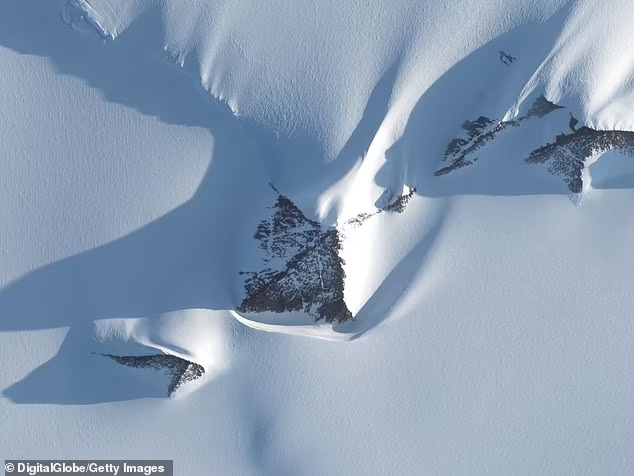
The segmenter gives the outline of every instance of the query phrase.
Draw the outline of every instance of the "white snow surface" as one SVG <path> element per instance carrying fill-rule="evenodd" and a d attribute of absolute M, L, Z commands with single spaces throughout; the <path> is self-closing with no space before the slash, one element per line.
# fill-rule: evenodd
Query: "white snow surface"
<path fill-rule="evenodd" d="M 612 151 L 591 157 L 584 172 L 584 193 L 571 197 L 559 177 L 521 159 L 568 129 L 568 114 L 596 129 L 634 130 L 634 51 L 631 47 L 634 9 L 628 0 L 411 1 L 252 0 L 4 0 L 0 5 L 0 231 L 0 456 L 7 458 L 174 458 L 176 474 L 625 474 L 634 472 L 632 269 L 634 170 L 631 157 Z M 338 228 L 343 238 L 345 301 L 356 320 L 334 326 L 293 315 L 240 315 L 236 310 L 244 294 L 238 272 L 262 265 L 253 233 L 276 199 L 269 182 L 294 201 L 308 217 Z M 436 178 L 446 144 L 459 134 L 462 122 L 484 116 L 497 120 L 517 118 L 541 95 L 565 108 L 504 131 L 481 150 L 476 164 Z M 145 355 L 163 352 L 204 365 L 206 375 L 165 399 L 166 378 L 151 370 L 124 367 L 100 354 Z M 416 192 L 403 213 L 378 212 L 357 228 L 345 223 L 359 213 L 371 213 L 415 186 Z M 516 59 L 509 65 L 500 60 L 501 50 Z"/>

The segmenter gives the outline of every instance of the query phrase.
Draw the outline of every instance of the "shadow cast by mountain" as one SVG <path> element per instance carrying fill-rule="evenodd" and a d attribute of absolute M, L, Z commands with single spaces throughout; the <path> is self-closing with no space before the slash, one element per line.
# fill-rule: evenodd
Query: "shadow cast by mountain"
<path fill-rule="evenodd" d="M 210 165 L 194 196 L 172 211 L 126 236 L 94 249 L 56 261 L 28 273 L 0 289 L 0 332 L 71 327 L 57 356 L 2 393 L 17 403 L 92 403 L 158 396 L 157 389 L 116 384 L 125 391 L 120 394 L 77 362 L 86 357 L 96 368 L 118 366 L 106 359 L 72 354 L 83 350 L 81 340 L 90 339 L 87 329 L 93 321 L 105 318 L 152 317 L 170 311 L 196 308 L 233 309 L 231 282 L 232 262 L 231 248 L 240 225 L 233 217 L 243 215 L 269 185 L 259 168 L 260 161 L 253 140 L 248 137 L 228 106 L 206 94 L 188 75 L 147 51 L 162 51 L 161 39 L 152 32 L 160 31 L 160 15 L 157 8 L 150 10 L 113 43 L 101 44 L 96 36 L 81 37 L 60 20 L 57 2 L 8 1 L 0 5 L 0 45 L 25 55 L 36 55 L 48 58 L 60 74 L 76 76 L 99 90 L 108 101 L 119 103 L 170 124 L 199 127 L 210 131 L 214 138 Z M 242 193 L 227 195 L 233 183 L 243 187 Z M 99 390 L 98 396 L 86 396 L 85 385 Z"/>
<path fill-rule="evenodd" d="M 2 392 L 3 396 L 15 403 L 30 404 L 83 405 L 123 401 L 144 398 L 165 398 L 168 381 L 167 377 L 148 371 L 140 371 L 122 366 L 107 358 L 91 353 L 87 344 L 90 340 L 90 326 L 86 324 L 71 327 L 58 352 L 54 357 L 31 372 L 22 380 L 13 384 Z"/>
<path fill-rule="evenodd" d="M 247 216 L 254 206 L 267 206 L 260 198 L 271 194 L 266 166 L 258 140 L 265 131 L 251 130 L 244 120 L 236 117 L 227 105 L 208 94 L 188 75 L 162 58 L 161 14 L 158 8 L 150 9 L 119 36 L 115 42 L 104 42 L 95 35 L 82 36 L 59 20 L 59 3 L 24 0 L 8 0 L 0 6 L 0 45 L 22 54 L 46 57 L 59 73 L 79 78 L 98 90 L 107 101 L 124 105 L 169 124 L 205 128 L 215 138 L 209 167 L 193 197 L 167 214 L 131 233 L 104 245 L 51 263 L 31 271 L 0 289 L 0 332 L 70 327 L 66 340 L 55 357 L 3 392 L 5 396 L 18 403 L 54 403 L 63 404 L 94 403 L 155 396 L 153 390 L 123 385 L 133 390 L 120 394 L 110 389 L 94 371 L 96 367 L 118 365 L 90 357 L 91 365 L 84 367 L 72 353 L 83 352 L 82 341 L 90 336 L 89 328 L 93 321 L 107 318 L 152 317 L 168 312 L 196 308 L 218 310 L 236 309 L 233 297 L 234 256 L 235 239 L 245 233 L 236 216 Z M 398 68 L 395 62 L 377 84 L 361 121 L 337 160 L 354 161 L 368 146 L 366 134 L 374 134 L 387 106 Z M 87 385 L 99 390 L 98 395 L 83 392 Z M 333 174 L 328 180 L 333 183 L 342 178 Z M 238 188 L 239 192 L 228 195 L 227 191 Z"/>
<path fill-rule="evenodd" d="M 225 250 L 229 249 L 235 232 L 232 217 L 248 206 L 253 193 L 258 193 L 256 152 L 252 141 L 246 137 L 229 108 L 195 88 L 190 77 L 157 58 L 148 58 L 135 48 L 137 37 L 144 38 L 142 43 L 160 41 L 150 35 L 159 19 L 154 9 L 120 36 L 125 48 L 102 46 L 93 37 L 79 42 L 75 33 L 61 22 L 54 28 L 47 24 L 54 2 L 37 4 L 10 0 L 0 7 L 0 43 L 22 53 L 47 56 L 53 60 L 60 73 L 76 75 L 99 89 L 109 101 L 121 103 L 171 124 L 202 127 L 211 131 L 215 138 L 211 163 L 196 193 L 190 200 L 166 215 L 130 234 L 104 246 L 49 264 L 24 276 L 0 290 L 0 331 L 52 328 L 73 325 L 81 321 L 112 317 L 149 316 L 166 311 L 190 308 L 227 309 L 232 307 L 224 274 L 229 265 Z M 239 196 L 227 201 L 227 183 L 241 184 L 245 191 Z M 208 255 L 195 254 L 200 248 L 210 250 Z M 243 170 L 248 167 L 254 173 L 244 175 Z"/>

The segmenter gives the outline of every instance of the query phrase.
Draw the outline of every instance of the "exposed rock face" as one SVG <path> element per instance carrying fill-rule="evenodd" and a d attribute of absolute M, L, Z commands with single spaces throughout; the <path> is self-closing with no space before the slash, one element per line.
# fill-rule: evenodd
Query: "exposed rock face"
<path fill-rule="evenodd" d="M 470 159 L 468 158 L 487 143 L 494 138 L 497 133 L 506 127 L 504 122 L 496 125 L 494 120 L 484 116 L 481 116 L 474 121 L 466 121 L 462 124 L 462 128 L 467 132 L 467 139 L 461 137 L 452 139 L 446 149 L 443 160 L 451 163 L 447 166 L 443 167 L 435 172 L 436 176 L 444 175 L 456 169 L 473 164 L 477 157 Z"/>
<path fill-rule="evenodd" d="M 264 262 L 268 266 L 259 271 L 244 271 L 246 296 L 237 310 L 244 313 L 275 312 L 279 313 L 300 311 L 311 315 L 315 320 L 330 323 L 341 323 L 353 319 L 343 297 L 345 273 L 343 269 L 344 262 L 340 256 L 342 235 L 337 229 L 323 226 L 319 223 L 306 217 L 289 198 L 278 193 L 278 198 L 273 208 L 274 212 L 270 220 L 265 220 L 260 223 L 254 235 L 265 255 Z M 413 187 L 408 193 L 400 196 L 380 210 L 372 213 L 363 213 L 347 221 L 345 225 L 360 226 L 369 218 L 381 212 L 403 212 L 416 191 Z"/>
<path fill-rule="evenodd" d="M 383 212 L 388 212 L 403 213 L 411 199 L 414 195 L 416 191 L 415 187 L 409 189 L 408 193 L 398 196 L 395 200 L 391 199 L 386 206 L 379 206 L 379 209 L 371 213 L 361 213 L 352 218 L 348 219 L 345 223 L 345 225 L 349 225 L 355 228 L 360 226 L 368 219 Z M 374 205 L 378 207 L 378 204 Z"/>
<path fill-rule="evenodd" d="M 528 164 L 546 164 L 548 172 L 561 177 L 572 193 L 580 193 L 583 188 L 582 173 L 587 159 L 595 155 L 614 149 L 634 156 L 634 132 L 613 130 L 614 131 L 599 131 L 585 126 L 577 129 L 578 120 L 571 115 L 568 125 L 572 133 L 557 135 L 555 141 L 535 150 L 525 159 Z M 450 163 L 435 172 L 437 176 L 446 174 L 458 168 L 473 164 L 479 158 L 474 154 L 488 142 L 494 139 L 499 132 L 509 126 L 519 126 L 526 120 L 532 117 L 541 118 L 562 107 L 551 102 L 540 96 L 533 104 L 526 115 L 515 120 L 498 122 L 483 116 L 473 121 L 465 121 L 462 126 L 467 136 L 455 138 L 448 144 L 443 160 Z"/>
<path fill-rule="evenodd" d="M 563 109 L 563 106 L 560 106 L 549 101 L 543 96 L 539 96 L 541 97 L 537 98 L 525 116 L 520 117 L 518 120 L 520 122 L 532 117 L 536 117 L 541 118 L 554 111 L 558 109 Z"/>
<path fill-rule="evenodd" d="M 409 202 L 413 196 L 416 191 L 416 187 L 409 189 L 408 193 L 400 196 L 392 203 L 386 207 L 385 207 L 384 211 L 400 213 L 404 212 Z"/>
<path fill-rule="evenodd" d="M 99 354 L 110 358 L 123 365 L 130 367 L 152 369 L 163 372 L 171 378 L 167 391 L 167 395 L 170 396 L 179 388 L 186 383 L 193 381 L 201 377 L 205 372 L 204 368 L 200 365 L 186 360 L 176 356 L 167 354 L 160 354 L 144 356 L 120 356 L 108 354 Z"/>
<path fill-rule="evenodd" d="M 352 218 L 349 219 L 344 223 L 354 228 L 360 227 L 366 220 L 380 213 L 380 210 L 372 213 L 361 213 Z"/>
<path fill-rule="evenodd" d="M 562 108 L 541 96 L 536 99 L 526 115 L 511 121 L 498 121 L 482 116 L 473 121 L 466 121 L 462 124 L 462 128 L 466 133 L 466 137 L 460 137 L 452 139 L 448 145 L 444 155 L 443 161 L 450 163 L 435 172 L 436 176 L 444 175 L 456 169 L 473 164 L 479 158 L 474 154 L 487 143 L 492 140 L 503 130 L 510 126 L 518 127 L 523 122 L 532 117 L 536 117 L 541 118 L 553 111 Z"/>
<path fill-rule="evenodd" d="M 274 208 L 272 219 L 263 221 L 258 227 L 254 237 L 265 252 L 265 262 L 270 266 L 258 272 L 241 272 L 246 276 L 245 285 L 246 297 L 237 310 L 244 313 L 302 311 L 314 317 L 315 321 L 323 320 L 329 323 L 341 323 L 353 318 L 343 299 L 344 279 L 343 261 L 339 256 L 341 245 L 340 237 L 337 229 L 324 227 L 319 223 L 309 219 L 298 209 L 290 199 L 280 194 Z"/>
<path fill-rule="evenodd" d="M 548 144 L 533 151 L 526 160 L 529 163 L 538 163 L 547 164 L 548 171 L 562 178 L 572 193 L 579 193 L 583 190 L 582 174 L 586 160 L 594 155 L 603 153 L 609 150 L 615 149 L 634 156 L 634 132 L 624 131 L 600 131 L 587 127 L 582 127 L 569 134 L 562 134 L 557 136 L 555 142 Z"/>

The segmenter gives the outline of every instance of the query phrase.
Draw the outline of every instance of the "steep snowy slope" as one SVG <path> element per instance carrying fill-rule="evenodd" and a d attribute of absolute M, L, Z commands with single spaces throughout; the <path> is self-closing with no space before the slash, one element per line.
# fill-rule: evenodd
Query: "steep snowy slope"
<path fill-rule="evenodd" d="M 193 74 L 212 95 L 227 102 L 236 113 L 250 121 L 273 151 L 267 159 L 272 177 L 301 191 L 301 178 L 315 184 L 315 171 L 324 176 L 324 164 L 338 158 L 345 171 L 370 144 L 352 151 L 345 147 L 358 125 L 363 126 L 363 139 L 369 140 L 380 126 L 377 149 L 387 149 L 402 134 L 404 125 L 418 99 L 436 83 L 448 89 L 447 80 L 437 81 L 454 66 L 477 52 L 478 60 L 462 68 L 469 80 L 460 75 L 461 86 L 478 94 L 461 103 L 464 115 L 479 106 L 482 113 L 513 111 L 533 92 L 543 92 L 549 100 L 567 106 L 586 125 L 602 129 L 633 129 L 631 116 L 633 53 L 627 48 L 633 11 L 626 0 L 603 2 L 591 0 L 562 1 L 482 2 L 462 0 L 445 4 L 430 2 L 320 2 L 308 7 L 301 2 L 279 1 L 257 6 L 251 2 L 161 1 L 137 2 L 134 7 L 122 0 L 81 0 L 80 4 L 111 38 L 122 35 L 137 22 L 157 22 L 162 28 L 161 45 L 172 58 Z M 501 51 L 517 59 L 508 75 L 488 66 L 488 60 Z M 453 87 L 452 94 L 461 94 Z"/>
<path fill-rule="evenodd" d="M 0 5 L 0 139 L 0 245 L 4 256 L 0 279 L 0 418 L 11 431 L 0 434 L 0 453 L 12 457 L 171 457 L 184 474 L 416 474 L 631 473 L 632 413 L 631 235 L 634 57 L 629 48 L 634 12 L 627 1 L 335 1 L 79 0 L 7 0 Z M 82 434 L 79 444 L 67 443 L 66 434 Z"/>
<path fill-rule="evenodd" d="M 240 124 L 257 140 L 266 176 L 280 196 L 266 201 L 289 200 L 290 208 L 276 205 L 271 226 L 264 215 L 255 235 L 269 255 L 246 259 L 235 272 L 247 277 L 239 311 L 244 322 L 271 330 L 322 334 L 321 325 L 310 330 L 310 319 L 341 324 L 355 315 L 350 306 L 360 309 L 389 271 L 371 273 L 382 265 L 367 259 L 367 267 L 347 266 L 345 260 L 318 258 L 344 253 L 348 260 L 359 261 L 351 251 L 390 247 L 392 233 L 354 232 L 355 238 L 346 237 L 346 223 L 364 224 L 373 214 L 403 197 L 473 193 L 500 194 L 582 192 L 585 167 L 609 150 L 634 153 L 631 116 L 633 55 L 618 48 L 627 37 L 632 12 L 626 2 L 611 2 L 594 17 L 595 2 L 525 2 L 521 4 L 468 2 L 439 5 L 432 2 L 359 3 L 321 2 L 309 8 L 300 3 L 280 1 L 265 6 L 230 2 L 148 2 L 131 7 L 127 2 L 67 2 L 64 16 L 71 25 L 85 25 L 86 20 L 115 43 L 137 28 L 163 31 L 157 41 L 170 59 L 188 71 L 213 97 L 228 104 Z M 365 331 L 367 324 L 357 319 L 356 326 L 335 327 L 334 339 Z M 319 233 L 316 219 L 327 227 L 337 224 L 338 230 L 331 240 L 326 229 Z M 480 159 L 485 163 L 477 172 L 458 171 Z M 545 174 L 529 170 L 527 164 L 540 164 Z M 564 187 L 549 179 L 546 173 L 559 175 Z M 305 316 L 281 315 L 300 310 Z"/>

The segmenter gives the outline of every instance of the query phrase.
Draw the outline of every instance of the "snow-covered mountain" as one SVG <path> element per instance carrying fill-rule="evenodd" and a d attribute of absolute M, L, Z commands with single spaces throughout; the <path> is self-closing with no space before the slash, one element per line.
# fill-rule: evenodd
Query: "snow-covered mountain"
<path fill-rule="evenodd" d="M 4 257 L 0 280 L 0 350 L 3 397 L 0 412 L 10 432 L 0 436 L 0 451 L 7 458 L 171 457 L 181 474 L 438 474 L 628 473 L 632 470 L 631 345 L 632 222 L 628 204 L 634 196 L 634 52 L 631 47 L 634 7 L 626 0 L 419 1 L 177 0 L 5 0 L 0 6 L 0 151 L 0 246 Z M 87 436 L 78 444 L 35 444 L 78 432 Z"/>

